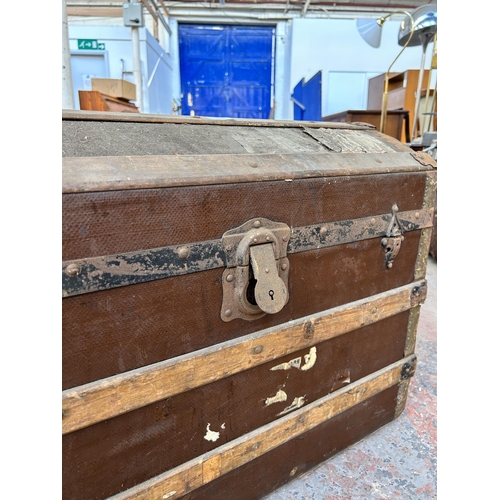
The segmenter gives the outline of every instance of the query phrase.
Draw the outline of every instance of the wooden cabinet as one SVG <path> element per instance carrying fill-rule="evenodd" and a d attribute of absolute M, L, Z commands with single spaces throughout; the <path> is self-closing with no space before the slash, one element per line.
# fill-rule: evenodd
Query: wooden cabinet
<path fill-rule="evenodd" d="M 407 110 L 409 113 L 410 133 L 413 125 L 414 117 L 416 95 L 418 87 L 419 70 L 415 69 L 399 73 L 389 73 L 387 108 L 389 110 Z M 367 109 L 382 110 L 382 100 L 384 91 L 385 77 L 385 73 L 369 79 Z M 421 98 L 424 97 L 427 89 L 429 74 L 429 70 L 425 70 L 422 82 L 422 94 Z M 420 113 L 424 111 L 422 102 L 421 104 Z M 402 134 L 399 139 L 404 142 L 405 140 Z"/>
<path fill-rule="evenodd" d="M 348 110 L 323 117 L 323 121 L 336 122 L 361 122 L 373 125 L 380 131 L 381 110 Z M 400 140 L 401 136 L 405 138 L 403 142 L 409 142 L 409 137 L 410 133 L 408 116 L 409 114 L 407 110 L 392 110 L 387 113 L 385 134 Z"/>

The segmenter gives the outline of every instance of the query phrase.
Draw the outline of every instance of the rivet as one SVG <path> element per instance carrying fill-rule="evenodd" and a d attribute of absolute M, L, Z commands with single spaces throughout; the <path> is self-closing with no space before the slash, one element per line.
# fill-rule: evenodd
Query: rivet
<path fill-rule="evenodd" d="M 393 263 L 391 262 L 389 262 L 387 266 L 388 268 L 392 268 L 393 267 Z"/>
<path fill-rule="evenodd" d="M 265 273 L 269 273 L 269 269 L 267 267 L 265 270 Z"/>
<path fill-rule="evenodd" d="M 234 278 L 235 277 L 231 274 L 227 275 L 226 279 L 228 282 L 232 282 Z"/>
<path fill-rule="evenodd" d="M 378 158 L 376 158 L 375 161 L 379 163 L 383 163 L 381 162 L 383 161 Z"/>
<path fill-rule="evenodd" d="M 255 347 L 252 352 L 254 353 L 252 354 L 260 354 L 264 349 L 265 348 L 262 345 Z"/>
<path fill-rule="evenodd" d="M 392 208 L 394 212 L 397 212 L 399 209 L 397 205 L 395 203 Z"/>
<path fill-rule="evenodd" d="M 251 448 L 252 450 L 253 451 L 257 450 L 259 448 L 259 444 L 258 443 L 254 443 L 256 444 L 253 444 Z"/>
<path fill-rule="evenodd" d="M 286 270 L 288 266 L 286 263 L 282 263 L 281 265 L 281 269 L 284 270 Z"/>
<path fill-rule="evenodd" d="M 373 309 L 372 307 L 371 313 L 374 314 L 377 312 L 377 308 L 375 306 Z"/>
<path fill-rule="evenodd" d="M 327 228 L 325 227 L 321 227 L 320 230 L 320 234 L 321 236 L 325 236 L 327 233 Z"/>
<path fill-rule="evenodd" d="M 261 222 L 259 221 L 255 221 L 253 224 L 254 227 L 257 228 L 261 226 Z"/>
<path fill-rule="evenodd" d="M 79 274 L 80 274 L 81 270 L 80 266 L 76 264 L 69 264 L 66 268 L 66 270 L 65 271 L 68 276 L 75 276 Z"/>
<path fill-rule="evenodd" d="M 270 241 L 271 239 L 270 235 L 269 237 L 268 235 L 266 238 L 266 241 Z"/>
<path fill-rule="evenodd" d="M 376 221 L 375 222 L 375 218 L 372 218 L 370 221 L 370 225 L 373 226 L 374 226 Z"/>
<path fill-rule="evenodd" d="M 418 212 L 416 212 L 415 217 L 418 219 L 420 217 L 420 213 Z"/>
<path fill-rule="evenodd" d="M 178 249 L 178 254 L 180 258 L 185 259 L 189 256 L 190 251 L 189 248 L 185 247 L 182 247 Z"/>
<path fill-rule="evenodd" d="M 226 310 L 224 314 L 225 314 L 226 317 L 228 317 L 232 315 L 232 311 L 229 309 L 227 310 Z"/>
<path fill-rule="evenodd" d="M 258 242 L 258 239 L 256 238 L 254 238 L 253 242 L 256 243 Z"/>
<path fill-rule="evenodd" d="M 282 239 L 285 243 L 288 239 L 286 236 L 283 236 Z"/>

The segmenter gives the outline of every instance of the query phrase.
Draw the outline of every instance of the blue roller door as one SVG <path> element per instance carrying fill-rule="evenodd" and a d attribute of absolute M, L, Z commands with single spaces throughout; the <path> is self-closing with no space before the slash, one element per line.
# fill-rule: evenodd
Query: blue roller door
<path fill-rule="evenodd" d="M 201 116 L 245 118 L 269 118 L 271 107 L 271 100 L 273 80 L 273 50 L 275 29 L 271 27 L 188 25 L 179 25 L 180 66 L 182 101 L 182 113 L 186 115 L 194 114 Z"/>

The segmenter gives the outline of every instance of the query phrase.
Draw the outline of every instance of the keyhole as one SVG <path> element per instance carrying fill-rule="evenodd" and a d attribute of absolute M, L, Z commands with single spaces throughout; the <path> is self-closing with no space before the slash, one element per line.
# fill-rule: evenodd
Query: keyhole
<path fill-rule="evenodd" d="M 270 289 L 269 294 L 271 298 L 271 300 L 274 300 L 273 295 L 274 297 L 274 292 L 275 291 L 271 290 Z"/>

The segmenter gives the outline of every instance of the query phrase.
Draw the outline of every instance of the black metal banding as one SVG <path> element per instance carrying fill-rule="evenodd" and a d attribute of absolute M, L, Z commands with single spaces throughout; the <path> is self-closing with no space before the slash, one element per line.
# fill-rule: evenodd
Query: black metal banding
<path fill-rule="evenodd" d="M 219 239 L 200 242 L 90 258 L 62 262 L 62 296 L 66 297 L 129 285 L 227 266 L 227 259 Z M 286 253 L 296 253 L 314 249 L 323 248 L 385 236 L 392 214 L 386 214 L 378 216 L 293 228 Z M 404 232 L 413 231 L 432 226 L 432 208 L 398 213 L 398 217 Z"/>
<path fill-rule="evenodd" d="M 63 262 L 63 297 L 123 286 L 221 267 L 225 267 L 226 258 L 218 240 L 207 241 L 180 246 L 165 247 L 134 252 Z M 79 270 L 78 274 L 73 276 L 67 274 L 67 267 L 71 264 L 76 265 Z M 183 250 L 187 255 L 183 257 Z"/>

